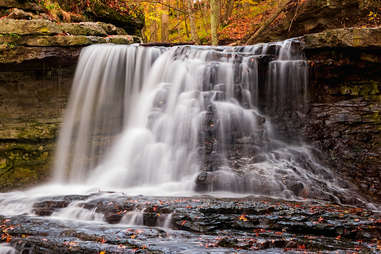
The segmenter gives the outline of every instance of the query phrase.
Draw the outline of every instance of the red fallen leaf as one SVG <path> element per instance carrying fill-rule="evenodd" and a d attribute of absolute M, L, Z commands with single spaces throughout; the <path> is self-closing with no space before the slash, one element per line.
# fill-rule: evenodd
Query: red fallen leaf
<path fill-rule="evenodd" d="M 336 240 L 340 240 L 341 239 L 341 235 L 338 235 L 336 238 Z"/>
<path fill-rule="evenodd" d="M 307 248 L 306 247 L 303 243 L 303 245 L 297 245 L 299 246 L 296 248 L 301 249 L 303 250 Z"/>
<path fill-rule="evenodd" d="M 181 226 L 184 226 L 186 224 L 186 220 L 184 220 L 181 222 Z"/>
<path fill-rule="evenodd" d="M 284 233 L 280 232 L 275 232 L 276 235 L 282 235 Z"/>

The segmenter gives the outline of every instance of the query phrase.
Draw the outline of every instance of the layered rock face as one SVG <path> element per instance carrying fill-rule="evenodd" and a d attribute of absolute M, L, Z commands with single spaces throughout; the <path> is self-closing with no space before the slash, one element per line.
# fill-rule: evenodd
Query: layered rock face
<path fill-rule="evenodd" d="M 381 201 L 381 119 L 380 115 L 381 105 L 381 46 L 381 28 L 375 28 L 365 29 L 357 28 L 330 30 L 315 34 L 307 35 L 303 37 L 306 56 L 310 61 L 310 79 L 311 99 L 310 110 L 308 114 L 305 132 L 307 139 L 326 154 L 328 160 L 337 173 L 345 176 L 359 187 L 361 191 L 377 201 Z"/>
<path fill-rule="evenodd" d="M 371 12 L 377 13 L 381 5 L 380 1 L 376 0 L 307 0 L 303 1 L 293 0 L 290 2 L 285 10 L 285 14 L 275 22 L 265 29 L 255 40 L 255 42 L 265 42 L 281 40 L 293 37 L 301 36 L 305 34 L 322 32 L 328 29 L 347 28 L 357 26 L 362 26 L 365 24 L 375 26 L 369 19 L 369 13 Z"/>
<path fill-rule="evenodd" d="M 57 133 L 67 101 L 78 56 L 82 47 L 90 44 L 107 42 L 128 44 L 138 40 L 137 37 L 127 35 L 126 31 L 113 25 L 99 22 L 57 23 L 44 19 L 39 6 L 30 2 L 0 1 L 0 13 L 7 11 L 7 18 L 0 19 L 0 190 L 23 187 L 36 183 L 41 183 L 49 174 Z M 303 132 L 305 139 L 323 152 L 324 158 L 336 172 L 357 185 L 364 194 L 377 201 L 381 201 L 381 175 L 380 171 L 381 159 L 381 119 L 380 115 L 381 103 L 381 28 L 342 28 L 306 35 L 301 38 L 306 56 L 310 63 L 310 107 L 304 126 Z M 311 12 L 311 16 L 306 15 L 296 16 L 290 36 L 297 35 L 306 31 L 318 32 L 332 25 L 317 17 L 327 16 L 340 8 L 342 17 L 352 17 L 348 10 L 364 13 L 365 7 L 358 1 L 308 1 L 303 13 Z M 282 39 L 276 36 L 281 30 L 274 30 L 271 39 Z M 10 12 L 8 7 L 17 8 Z M 294 119 L 290 118 L 291 126 Z M 322 13 L 316 14 L 319 9 Z"/>
<path fill-rule="evenodd" d="M 106 43 L 129 44 L 139 41 L 138 37 L 128 35 L 126 31 L 112 24 L 98 22 L 58 23 L 47 19 L 46 14 L 37 4 L 27 1 L 22 2 L 10 1 L 0 1 L 0 14 L 7 15 L 0 20 L 0 190 L 4 191 L 13 188 L 23 187 L 39 183 L 48 177 L 58 130 L 66 103 L 74 74 L 76 63 L 82 47 L 96 43 Z"/>

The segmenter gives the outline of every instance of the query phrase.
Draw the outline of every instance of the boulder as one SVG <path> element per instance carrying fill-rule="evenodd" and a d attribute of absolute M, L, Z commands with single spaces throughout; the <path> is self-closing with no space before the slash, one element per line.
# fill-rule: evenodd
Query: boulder
<path fill-rule="evenodd" d="M 16 8 L 25 10 L 36 11 L 43 11 L 43 8 L 36 3 L 32 1 L 26 1 L 8 0 L 0 0 L 0 8 Z"/>
<path fill-rule="evenodd" d="M 92 6 L 86 9 L 86 14 L 96 20 L 104 22 L 113 24 L 126 30 L 127 33 L 134 35 L 139 35 L 141 30 L 144 25 L 144 14 L 136 11 L 135 15 L 131 15 L 123 14 L 119 12 L 115 9 L 110 7 L 101 1 L 97 0 L 92 2 Z"/>
<path fill-rule="evenodd" d="M 4 18 L 0 20 L 0 34 L 6 34 L 29 35 L 51 35 L 63 33 L 62 29 L 57 23 L 47 20 L 43 19 L 35 20 L 21 20 Z"/>

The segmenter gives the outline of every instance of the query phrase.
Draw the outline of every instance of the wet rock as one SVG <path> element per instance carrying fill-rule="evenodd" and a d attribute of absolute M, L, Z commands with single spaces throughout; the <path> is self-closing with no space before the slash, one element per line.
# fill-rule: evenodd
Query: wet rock
<path fill-rule="evenodd" d="M 55 218 L 22 215 L 6 217 L 0 216 L 1 232 L 18 251 L 51 252 L 70 253 L 74 252 L 97 253 L 104 250 L 113 253 L 127 253 L 138 250 L 154 253 L 188 251 L 194 253 L 213 251 L 252 253 L 256 250 L 263 250 L 296 251 L 301 250 L 309 252 L 324 251 L 339 251 L 350 252 L 357 251 L 370 252 L 377 247 L 377 240 L 381 235 L 380 215 L 369 210 L 359 208 L 309 202 L 293 202 L 281 200 L 244 198 L 231 199 L 227 198 L 219 199 L 207 197 L 175 198 L 130 197 L 116 193 L 97 193 L 90 196 L 46 197 L 34 206 L 59 207 L 63 206 L 62 201 L 74 202 L 81 200 L 83 208 L 96 209 L 106 215 L 125 214 L 123 209 L 127 207 L 138 207 L 142 210 L 144 227 L 136 225 L 109 225 L 105 222 L 68 221 Z M 171 220 L 173 228 L 182 230 L 164 230 L 154 226 L 163 226 L 158 222 L 172 212 Z M 111 219 L 110 223 L 116 223 Z"/>
<path fill-rule="evenodd" d="M 218 92 L 215 92 L 214 99 L 216 101 L 224 101 L 225 99 L 225 93 L 220 91 L 216 91 Z"/>
<path fill-rule="evenodd" d="M 304 190 L 305 192 L 305 188 L 303 184 L 304 183 L 300 183 L 300 182 L 298 183 L 294 183 L 294 184 L 290 186 L 290 189 L 295 195 L 300 196 L 303 192 Z"/>
<path fill-rule="evenodd" d="M 236 248 L 237 246 L 238 240 L 233 238 L 234 239 L 230 238 L 223 238 L 217 242 L 216 245 L 218 246 L 230 248 Z"/>
<path fill-rule="evenodd" d="M 113 210 L 111 211 L 107 211 L 104 215 L 105 221 L 110 224 L 116 224 L 120 222 L 124 214 L 121 211 L 117 210 Z"/>
<path fill-rule="evenodd" d="M 208 190 L 211 182 L 211 180 L 208 172 L 201 172 L 196 178 L 196 184 L 195 191 L 200 192 L 204 192 Z"/>

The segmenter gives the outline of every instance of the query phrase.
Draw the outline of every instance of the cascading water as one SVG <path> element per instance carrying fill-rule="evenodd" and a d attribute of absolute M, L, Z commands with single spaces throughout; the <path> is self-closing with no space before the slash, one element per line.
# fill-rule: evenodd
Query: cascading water
<path fill-rule="evenodd" d="M 357 194 L 356 189 L 334 174 L 319 161 L 320 152 L 304 143 L 300 132 L 309 110 L 307 63 L 304 59 L 296 39 L 283 42 L 243 47 L 211 47 L 181 46 L 173 48 L 105 45 L 90 46 L 82 50 L 57 148 L 53 179 L 50 183 L 20 192 L 0 193 L 0 213 L 2 240 L 10 244 L 0 244 L 0 253 L 134 253 L 139 251 L 152 253 L 255 253 L 285 253 L 291 251 L 341 251 L 375 253 L 379 234 L 379 215 L 363 208 L 380 209 Z"/>
<path fill-rule="evenodd" d="M 199 191 L 219 191 L 245 193 L 291 198 L 299 197 L 341 201 L 350 195 L 346 185 L 336 179 L 332 173 L 315 159 L 311 148 L 301 142 L 293 125 L 300 122 L 307 110 L 308 90 L 307 64 L 293 39 L 283 42 L 243 47 L 208 47 L 182 46 L 170 48 L 148 48 L 137 46 L 96 45 L 83 49 L 77 68 L 71 95 L 60 136 L 56 156 L 54 180 L 61 183 L 81 184 L 91 186 L 129 189 L 144 194 L 158 195 Z"/>

